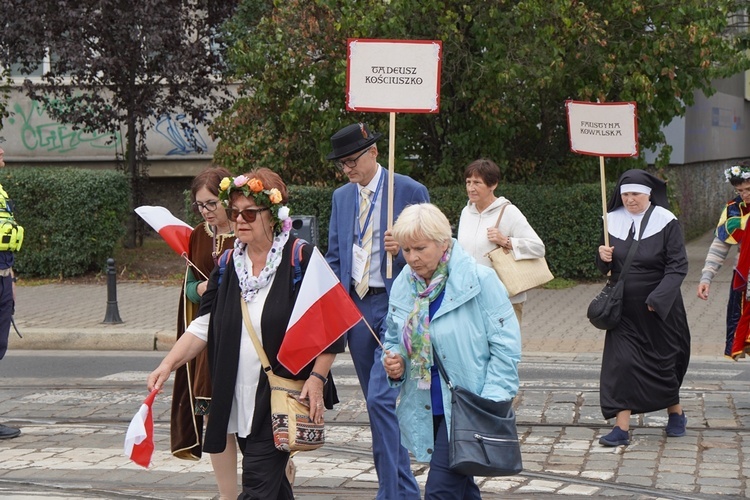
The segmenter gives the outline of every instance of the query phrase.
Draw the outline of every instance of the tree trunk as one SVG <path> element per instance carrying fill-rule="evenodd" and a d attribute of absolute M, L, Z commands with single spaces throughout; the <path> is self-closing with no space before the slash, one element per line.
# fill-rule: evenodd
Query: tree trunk
<path fill-rule="evenodd" d="M 127 174 L 129 178 L 131 188 L 130 205 L 130 211 L 127 221 L 127 229 L 123 244 L 125 248 L 136 248 L 137 222 L 137 215 L 134 210 L 140 198 L 140 176 L 137 168 L 136 147 L 136 129 L 135 118 L 133 114 L 129 113 L 128 116 L 126 138 L 126 150 Z"/>

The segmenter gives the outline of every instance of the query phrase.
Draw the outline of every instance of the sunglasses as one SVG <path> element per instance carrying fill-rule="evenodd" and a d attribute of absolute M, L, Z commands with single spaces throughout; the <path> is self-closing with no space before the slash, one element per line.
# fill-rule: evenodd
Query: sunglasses
<path fill-rule="evenodd" d="M 235 221 L 240 214 L 247 223 L 253 223 L 256 219 L 259 213 L 264 211 L 271 210 L 267 207 L 262 207 L 260 208 L 247 208 L 240 210 L 235 208 L 231 208 L 229 212 L 231 220 Z"/>

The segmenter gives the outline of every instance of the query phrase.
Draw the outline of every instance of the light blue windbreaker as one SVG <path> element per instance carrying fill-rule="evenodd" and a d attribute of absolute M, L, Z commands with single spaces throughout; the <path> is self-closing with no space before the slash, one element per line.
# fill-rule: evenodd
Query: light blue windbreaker
<path fill-rule="evenodd" d="M 496 401 L 507 401 L 515 396 L 519 387 L 518 366 L 521 355 L 520 327 L 504 286 L 491 268 L 479 265 L 453 240 L 453 249 L 448 265 L 448 277 L 442 303 L 430 322 L 429 331 L 434 354 L 436 350 L 452 382 L 486 398 Z M 389 299 L 389 309 L 386 322 L 387 331 L 384 346 L 390 352 L 399 354 L 405 359 L 405 374 L 402 380 L 388 380 L 392 386 L 402 386 L 397 410 L 402 442 L 420 462 L 429 462 L 434 446 L 430 390 L 418 390 L 416 381 L 409 378 L 409 360 L 402 341 L 403 325 L 415 302 L 407 278 L 412 269 L 407 265 L 393 283 Z M 451 394 L 446 382 L 441 380 L 442 396 L 447 428 L 450 429 L 451 414 L 450 407 Z"/>

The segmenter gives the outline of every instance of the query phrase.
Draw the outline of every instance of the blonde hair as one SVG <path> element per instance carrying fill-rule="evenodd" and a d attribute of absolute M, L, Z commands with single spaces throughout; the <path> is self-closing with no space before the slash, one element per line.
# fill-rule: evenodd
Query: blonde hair
<path fill-rule="evenodd" d="M 408 206 L 402 211 L 392 228 L 391 233 L 400 246 L 404 246 L 405 242 L 423 239 L 427 239 L 441 243 L 449 242 L 453 233 L 449 222 L 447 218 L 440 210 L 437 206 L 429 203 L 421 203 Z"/>

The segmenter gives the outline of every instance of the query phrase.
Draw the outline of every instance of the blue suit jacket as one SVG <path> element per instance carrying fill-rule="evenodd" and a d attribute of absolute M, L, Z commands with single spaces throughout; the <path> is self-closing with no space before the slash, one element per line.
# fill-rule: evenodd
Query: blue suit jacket
<path fill-rule="evenodd" d="M 355 220 L 358 214 L 353 208 L 357 206 L 358 190 L 355 183 L 348 183 L 334 191 L 332 199 L 332 209 L 329 227 L 329 239 L 326 259 L 332 269 L 339 278 L 345 289 L 349 290 L 351 285 L 352 254 Z M 394 221 L 406 206 L 429 201 L 429 196 L 426 187 L 405 175 L 395 174 L 394 181 L 394 198 L 393 203 Z M 393 259 L 392 278 L 386 280 L 386 253 L 384 247 L 384 238 L 380 238 L 381 273 L 388 292 L 393 281 L 406 264 L 401 252 Z M 387 228 L 388 170 L 384 168 L 383 191 L 383 206 L 380 212 L 380 221 L 381 235 Z"/>

